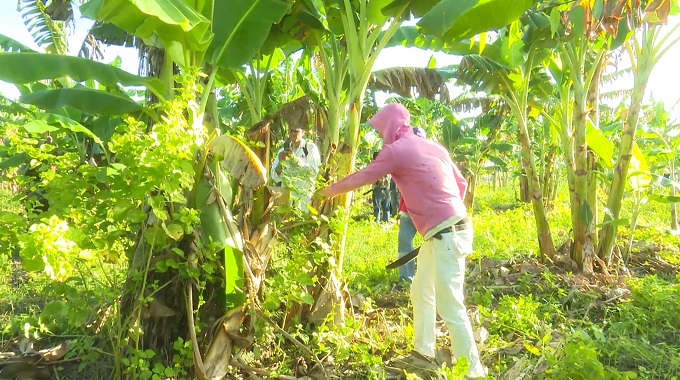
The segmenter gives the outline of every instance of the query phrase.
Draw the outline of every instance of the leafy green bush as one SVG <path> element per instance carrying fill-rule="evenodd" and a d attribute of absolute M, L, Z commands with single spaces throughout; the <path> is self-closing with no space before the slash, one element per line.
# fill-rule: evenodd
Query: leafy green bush
<path fill-rule="evenodd" d="M 600 354 L 596 346 L 588 335 L 584 331 L 578 330 L 564 341 L 564 343 L 554 355 L 548 355 L 548 360 L 549 367 L 540 378 L 545 379 L 597 380 L 620 380 L 637 379 L 636 373 L 628 371 L 622 372 L 607 366 L 602 363 L 599 358 Z"/>

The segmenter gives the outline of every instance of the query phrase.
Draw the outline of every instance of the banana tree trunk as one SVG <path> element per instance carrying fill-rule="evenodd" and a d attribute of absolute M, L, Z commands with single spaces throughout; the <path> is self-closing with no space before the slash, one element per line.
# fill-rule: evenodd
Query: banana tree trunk
<path fill-rule="evenodd" d="M 528 191 L 533 208 L 538 236 L 539 247 L 541 259 L 548 258 L 552 260 L 555 256 L 555 249 L 548 223 L 539 177 L 535 165 L 533 153 L 530 143 L 529 134 L 526 117 L 520 113 L 521 117 L 518 117 L 519 128 L 520 132 L 520 140 L 522 151 L 522 166 L 526 174 L 527 178 Z"/>
<path fill-rule="evenodd" d="M 600 231 L 600 245 L 598 249 L 598 256 L 606 262 L 611 256 L 617 233 L 617 223 L 605 223 L 619 219 L 623 195 L 625 190 L 635 137 L 641 107 L 649 77 L 654 64 L 654 52 L 650 51 L 653 46 L 653 37 L 648 42 L 643 35 L 643 44 L 637 59 L 637 67 L 633 70 L 634 76 L 634 86 L 630 105 L 623 118 L 623 132 L 620 145 L 618 158 L 614 168 L 613 179 L 606 206 L 611 213 L 605 215 L 603 227 Z"/>
<path fill-rule="evenodd" d="M 596 227 L 599 223 L 597 195 L 597 161 L 598 159 L 595 153 L 589 149 L 588 152 L 588 195 L 587 194 L 588 203 L 592 209 L 592 220 L 589 227 L 588 234 L 588 238 L 593 249 L 595 249 L 598 245 L 598 236 Z"/>
<path fill-rule="evenodd" d="M 468 186 L 466 194 L 465 193 L 464 203 L 470 214 L 474 211 L 473 204 L 474 204 L 476 189 L 478 181 L 478 176 L 476 172 L 471 172 L 468 177 Z"/>
<path fill-rule="evenodd" d="M 345 315 L 344 286 L 341 280 L 346 244 L 346 234 L 348 226 L 348 216 L 343 223 L 341 238 L 331 247 L 334 256 L 332 264 L 329 260 L 328 267 L 321 268 L 319 286 L 313 287 L 311 293 L 315 301 L 309 313 L 310 321 L 320 323 L 328 314 L 333 313 L 335 325 L 342 326 L 345 322 Z M 347 129 L 344 138 L 345 142 L 334 156 L 338 179 L 353 172 L 356 162 L 356 154 L 358 146 L 360 117 L 363 94 L 358 99 L 350 103 L 347 124 Z M 352 199 L 351 192 L 339 196 L 332 200 L 334 206 L 349 210 Z M 334 208 L 327 208 L 326 212 L 333 212 Z"/>
<path fill-rule="evenodd" d="M 589 148 L 587 154 L 587 181 L 588 191 L 587 200 L 591 210 L 591 222 L 588 229 L 589 249 L 595 250 L 598 245 L 598 236 L 596 227 L 599 223 L 598 205 L 597 198 L 598 178 L 596 169 L 598 158 L 594 151 Z M 606 55 L 601 53 L 587 91 L 587 105 L 590 115 L 590 119 L 593 123 L 595 128 L 599 130 L 600 120 L 599 103 L 600 93 L 600 82 L 605 65 Z"/>
<path fill-rule="evenodd" d="M 337 105 L 338 115 L 342 112 L 341 105 L 342 94 L 345 90 L 348 107 L 346 129 L 343 142 L 339 143 L 339 118 L 333 118 L 333 112 L 329 112 L 329 124 L 333 122 L 329 135 L 331 149 L 337 146 L 333 159 L 339 179 L 353 172 L 356 164 L 356 155 L 359 141 L 360 121 L 364 95 L 370 76 L 371 69 L 380 52 L 402 23 L 400 18 L 408 5 L 403 6 L 392 19 L 387 30 L 382 30 L 384 25 L 374 26 L 369 25 L 367 13 L 367 0 L 360 0 L 358 6 L 358 21 L 350 0 L 343 0 L 344 7 L 340 15 L 344 31 L 344 47 L 334 42 L 329 44 L 329 51 L 321 50 L 326 76 L 326 90 L 332 103 L 330 109 Z M 334 322 L 338 325 L 344 325 L 345 317 L 344 286 L 341 281 L 349 213 L 345 213 L 341 237 L 332 247 L 334 263 L 329 262 L 319 277 L 319 282 L 325 285 L 314 288 L 312 295 L 316 299 L 310 315 L 323 319 L 330 311 L 334 312 Z M 326 211 L 330 211 L 327 205 L 332 204 L 349 210 L 352 198 L 350 194 L 343 194 L 326 204 Z M 349 87 L 344 87 L 345 83 L 349 83 Z"/>
<path fill-rule="evenodd" d="M 574 193 L 572 197 L 574 202 L 571 206 L 573 225 L 573 229 L 574 239 L 572 247 L 571 257 L 577 264 L 580 270 L 585 270 L 592 271 L 592 259 L 588 257 L 588 253 L 584 252 L 588 243 L 588 230 L 589 226 L 592 221 L 592 208 L 588 201 L 588 150 L 585 137 L 586 133 L 586 120 L 587 115 L 586 106 L 586 99 L 582 84 L 577 84 L 574 93 L 574 185 Z"/>
<path fill-rule="evenodd" d="M 555 161 L 556 151 L 556 146 L 551 146 L 548 153 L 545 158 L 544 170 L 542 178 L 542 187 L 544 190 L 544 204 L 547 210 L 551 210 L 556 196 L 557 173 Z"/>

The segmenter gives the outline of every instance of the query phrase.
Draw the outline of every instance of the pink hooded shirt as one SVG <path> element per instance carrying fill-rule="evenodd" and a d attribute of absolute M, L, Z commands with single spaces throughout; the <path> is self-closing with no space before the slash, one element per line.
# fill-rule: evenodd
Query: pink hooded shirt
<path fill-rule="evenodd" d="M 363 169 L 349 175 L 326 188 L 326 195 L 332 196 L 354 190 L 375 181 L 389 173 L 395 181 L 416 228 L 422 235 L 444 221 L 456 215 L 465 216 L 467 212 L 462 200 L 467 188 L 467 182 L 457 167 L 452 161 L 447 150 L 436 142 L 416 136 L 410 126 L 410 114 L 402 104 L 391 103 L 378 112 L 368 123 L 379 131 L 384 141 L 384 147 L 375 160 Z"/>

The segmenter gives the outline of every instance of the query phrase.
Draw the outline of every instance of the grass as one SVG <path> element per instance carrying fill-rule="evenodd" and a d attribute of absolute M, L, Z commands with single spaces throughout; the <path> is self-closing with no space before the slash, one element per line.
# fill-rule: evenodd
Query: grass
<path fill-rule="evenodd" d="M 515 202 L 513 189 L 498 189 L 493 192 L 481 185 L 474 212 L 475 244 L 476 253 L 468 261 L 467 304 L 478 320 L 474 328 L 489 336 L 479 345 L 491 378 L 588 379 L 674 379 L 680 376 L 680 340 L 674 326 L 680 325 L 677 320 L 680 298 L 677 294 L 680 280 L 676 267 L 666 266 L 654 270 L 653 264 L 663 262 L 669 265 L 678 261 L 680 243 L 676 237 L 667 233 L 668 217 L 667 208 L 657 204 L 645 205 L 640 223 L 642 227 L 635 232 L 637 263 L 629 263 L 634 277 L 607 277 L 600 275 L 585 276 L 547 267 L 538 262 L 537 244 L 531 205 Z M 386 283 L 396 281 L 396 274 L 384 271 L 384 265 L 396 257 L 396 227 L 383 228 L 368 220 L 350 223 L 345 271 L 351 290 L 365 294 L 385 311 L 400 309 L 401 313 L 384 313 L 394 318 L 385 322 L 397 329 L 410 327 L 410 305 L 407 297 L 392 296 L 393 303 L 379 301 L 391 298 Z M 556 245 L 568 237 L 570 225 L 570 212 L 563 192 L 549 216 Z M 406 352 L 410 347 L 412 335 L 410 331 L 399 336 L 398 352 Z M 649 252 L 658 252 L 663 260 L 642 262 Z M 381 348 L 383 359 L 388 360 L 395 349 Z M 630 233 L 629 228 L 621 227 L 620 239 L 627 239 Z M 439 345 L 448 346 L 445 334 Z M 361 359 L 354 357 L 355 364 L 360 365 Z"/>
<path fill-rule="evenodd" d="M 678 237 L 667 233 L 668 211 L 663 205 L 649 204 L 644 206 L 630 264 L 631 276 L 573 273 L 539 263 L 533 216 L 530 205 L 517 202 L 513 189 L 491 189 L 481 184 L 474 212 L 475 252 L 468 261 L 466 299 L 476 332 L 480 338 L 479 348 L 491 379 L 676 379 L 680 376 L 680 283 L 677 264 L 680 260 Z M 349 310 L 346 325 L 331 329 L 324 325 L 312 326 L 293 325 L 291 334 L 304 343 L 320 358 L 331 362 L 335 373 L 343 379 L 383 379 L 387 377 L 385 363 L 411 349 L 413 336 L 410 300 L 406 291 L 391 291 L 399 272 L 386 270 L 385 265 L 397 257 L 397 224 L 377 225 L 370 217 L 370 205 L 363 203 L 354 208 L 348 230 L 343 273 L 354 308 Z M 114 289 L 92 289 L 105 282 L 90 283 L 87 289 L 76 281 L 56 286 L 40 274 L 25 274 L 11 261 L 3 260 L 0 266 L 0 326 L 5 349 L 23 334 L 23 325 L 38 326 L 48 320 L 43 318 L 47 304 L 58 299 L 74 306 L 78 295 L 88 301 L 73 309 L 91 309 L 91 298 Z M 311 358 L 273 331 L 262 331 L 252 350 L 271 373 L 298 374 Z M 296 261 L 286 258 L 290 251 L 281 249 L 271 264 L 273 271 L 267 289 L 267 301 L 276 305 L 292 293 L 303 295 L 304 287 L 299 284 L 315 280 L 300 275 L 300 266 L 309 260 L 304 255 Z M 568 236 L 570 219 L 568 206 L 562 193 L 549 217 L 556 245 Z M 71 323 L 52 330 L 53 336 L 78 329 L 81 314 L 76 310 L 63 315 Z M 438 347 L 448 347 L 447 334 L 439 334 Z M 629 236 L 630 231 L 622 226 L 620 233 L 622 241 Z M 446 370 L 448 379 L 457 379 L 456 370 Z M 32 326 L 31 333 L 44 334 L 44 330 Z"/>

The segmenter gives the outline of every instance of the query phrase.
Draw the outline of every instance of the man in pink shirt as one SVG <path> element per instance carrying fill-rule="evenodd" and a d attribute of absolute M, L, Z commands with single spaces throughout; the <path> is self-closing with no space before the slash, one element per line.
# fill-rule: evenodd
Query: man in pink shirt
<path fill-rule="evenodd" d="M 393 103 L 386 106 L 370 120 L 369 124 L 377 130 L 384 141 L 383 149 L 368 166 L 317 192 L 318 197 L 332 197 L 371 183 L 390 173 L 399 190 L 415 226 L 424 239 L 417 260 L 418 269 L 415 275 L 411 289 L 415 338 L 413 357 L 422 357 L 434 362 L 437 311 L 446 324 L 450 334 L 452 353 L 456 358 L 466 357 L 471 365 L 466 375 L 470 378 L 485 377 L 485 371 L 480 361 L 470 322 L 466 312 L 463 289 L 465 269 L 465 256 L 472 251 L 472 229 L 463 200 L 467 186 L 466 180 L 451 159 L 446 149 L 436 142 L 415 136 L 410 125 L 410 114 L 402 104 Z"/>

